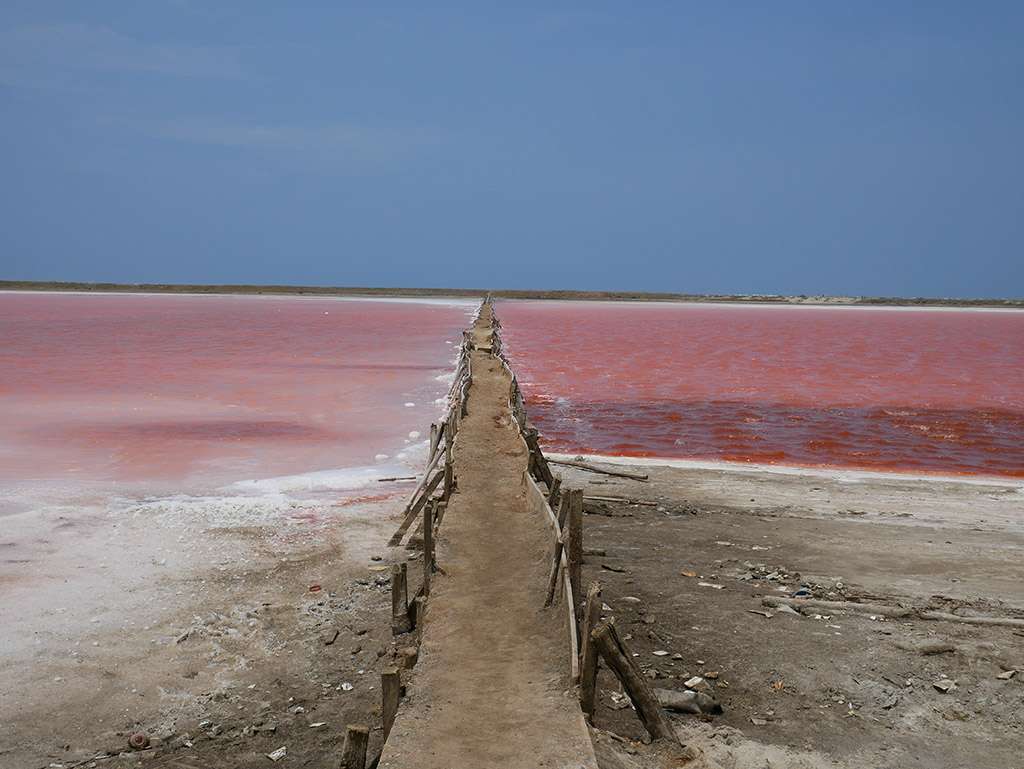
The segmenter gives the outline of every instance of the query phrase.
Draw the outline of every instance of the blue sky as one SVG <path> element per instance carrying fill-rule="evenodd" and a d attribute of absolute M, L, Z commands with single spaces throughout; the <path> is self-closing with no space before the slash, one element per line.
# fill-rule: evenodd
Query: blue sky
<path fill-rule="evenodd" d="M 144 2 L 5 2 L 0 7 L 0 278 L 28 279 L 541 288 L 996 297 L 1024 295 L 1024 2 L 961 2 L 374 3 L 151 0 Z"/>

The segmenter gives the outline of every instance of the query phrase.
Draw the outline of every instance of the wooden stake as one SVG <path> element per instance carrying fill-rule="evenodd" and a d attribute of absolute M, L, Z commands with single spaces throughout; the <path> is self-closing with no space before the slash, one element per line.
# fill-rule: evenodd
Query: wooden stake
<path fill-rule="evenodd" d="M 562 478 L 560 474 L 554 474 L 552 483 L 549 488 L 548 501 L 552 510 L 556 509 L 560 499 L 561 491 Z"/>
<path fill-rule="evenodd" d="M 343 747 L 342 757 L 339 769 L 365 769 L 369 734 L 369 729 L 364 726 L 349 724 L 346 729 L 346 734 Z"/>
<path fill-rule="evenodd" d="M 554 603 L 558 581 L 558 576 L 564 543 L 563 539 L 564 523 L 568 513 L 570 489 L 561 497 L 558 515 L 558 533 L 554 545 L 551 569 L 549 574 L 548 587 L 544 607 L 550 606 Z"/>
<path fill-rule="evenodd" d="M 385 743 L 389 735 L 396 717 L 401 696 L 400 672 L 393 668 L 382 672 L 381 677 L 383 732 Z"/>
<path fill-rule="evenodd" d="M 581 708 L 586 715 L 588 719 L 592 720 L 594 715 L 596 692 L 596 679 L 598 667 L 598 651 L 594 642 L 590 635 L 591 630 L 595 628 L 600 620 L 602 602 L 600 584 L 596 581 L 589 584 L 581 632 L 581 645 L 580 702 Z"/>
<path fill-rule="evenodd" d="M 397 635 L 407 633 L 412 630 L 412 623 L 409 616 L 408 605 L 407 578 L 407 563 L 392 565 L 392 626 L 393 634 Z"/>
<path fill-rule="evenodd" d="M 591 633 L 591 637 L 605 662 L 616 675 L 622 684 L 636 709 L 638 716 L 653 739 L 676 739 L 670 723 L 662 711 L 659 701 L 634 663 L 619 637 L 612 623 L 607 621 L 599 624 Z"/>
<path fill-rule="evenodd" d="M 433 525 L 436 500 L 430 500 L 423 510 L 423 595 L 429 595 L 434 562 L 434 530 Z"/>
<path fill-rule="evenodd" d="M 444 485 L 443 498 L 446 502 L 449 500 L 454 489 L 455 482 L 454 477 L 453 453 L 451 443 L 446 444 L 445 456 L 444 479 Z"/>
<path fill-rule="evenodd" d="M 438 425 L 433 422 L 430 426 L 429 458 L 433 458 L 438 446 L 439 434 Z"/>
<path fill-rule="evenodd" d="M 582 523 L 583 519 L 583 489 L 575 489 L 570 492 L 570 503 L 567 524 L 567 565 L 573 596 L 577 622 L 581 620 L 582 602 L 582 585 L 583 535 Z"/>
<path fill-rule="evenodd" d="M 523 437 L 530 451 L 537 477 L 550 489 L 553 482 L 553 475 L 547 461 L 544 457 L 539 445 L 539 434 L 536 428 L 530 427 L 523 431 Z"/>

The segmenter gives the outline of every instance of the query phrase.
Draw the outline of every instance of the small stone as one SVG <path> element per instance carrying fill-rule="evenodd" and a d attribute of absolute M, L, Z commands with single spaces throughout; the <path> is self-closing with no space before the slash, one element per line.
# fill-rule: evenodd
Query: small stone
<path fill-rule="evenodd" d="M 1007 670 L 997 675 L 996 678 L 1000 680 L 1010 680 L 1016 675 L 1017 671 L 1015 670 Z"/>
<path fill-rule="evenodd" d="M 751 723 L 756 726 L 762 726 L 767 725 L 768 721 L 765 719 L 758 717 L 751 717 L 750 720 Z"/>
<path fill-rule="evenodd" d="M 719 671 L 710 671 L 703 674 L 706 679 L 716 680 L 719 676 Z"/>
<path fill-rule="evenodd" d="M 276 762 L 283 758 L 287 755 L 287 746 L 283 746 L 266 755 L 272 761 Z"/>
<path fill-rule="evenodd" d="M 694 676 L 683 683 L 687 688 L 699 691 L 707 691 L 712 687 L 707 683 L 703 677 L 698 676 Z"/>
<path fill-rule="evenodd" d="M 663 657 L 669 655 L 669 652 L 664 650 L 657 650 L 653 652 L 654 657 L 655 656 Z"/>
<path fill-rule="evenodd" d="M 943 678 L 933 683 L 933 687 L 938 691 L 942 693 L 947 693 L 953 690 L 956 686 L 953 680 L 947 678 Z"/>

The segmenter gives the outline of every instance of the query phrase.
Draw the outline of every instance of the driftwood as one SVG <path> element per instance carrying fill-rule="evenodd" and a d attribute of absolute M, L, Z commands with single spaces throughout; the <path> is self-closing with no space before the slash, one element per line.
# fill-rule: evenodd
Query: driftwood
<path fill-rule="evenodd" d="M 671 711 L 701 715 L 716 715 L 722 713 L 722 708 L 719 702 L 710 694 L 691 690 L 678 691 L 657 688 L 653 690 L 656 697 L 663 708 Z"/>
<path fill-rule="evenodd" d="M 581 631 L 581 646 L 580 683 L 579 697 L 581 708 L 588 720 L 592 720 L 595 708 L 596 692 L 596 681 L 598 666 L 598 652 L 595 642 L 590 636 L 591 630 L 596 627 L 599 622 L 602 602 L 601 595 L 601 588 L 599 582 L 592 582 L 588 589 Z"/>
<path fill-rule="evenodd" d="M 633 480 L 644 481 L 648 480 L 648 474 L 633 474 L 624 472 L 608 470 L 584 463 L 580 462 L 560 460 L 548 459 L 547 463 L 572 467 L 583 470 L 615 477 L 627 478 Z"/>
<path fill-rule="evenodd" d="M 659 503 L 655 502 L 639 500 L 624 497 L 608 496 L 586 495 L 585 500 L 604 502 L 616 502 L 633 505 L 656 507 Z"/>
<path fill-rule="evenodd" d="M 407 584 L 407 567 L 406 563 L 392 565 L 392 630 L 395 635 L 407 633 L 412 630 L 412 622 L 409 615 L 409 610 Z"/>
<path fill-rule="evenodd" d="M 654 740 L 663 739 L 675 740 L 675 734 L 669 721 L 662 711 L 660 703 L 643 676 L 634 663 L 619 637 L 612 622 L 601 622 L 590 634 L 606 664 L 617 676 L 631 700 L 645 728 Z"/>
<path fill-rule="evenodd" d="M 347 725 L 343 748 L 340 769 L 365 769 L 369 734 L 369 730 L 366 726 L 354 725 Z"/>
<path fill-rule="evenodd" d="M 843 601 L 828 601 L 813 599 L 799 599 L 764 596 L 761 603 L 766 606 L 778 606 L 785 605 L 794 608 L 802 607 L 830 611 L 851 611 L 857 613 L 876 615 L 892 618 L 905 618 L 925 620 L 958 622 L 964 624 L 1024 628 L 1024 619 L 1018 618 L 983 616 L 962 616 L 946 612 Z"/>

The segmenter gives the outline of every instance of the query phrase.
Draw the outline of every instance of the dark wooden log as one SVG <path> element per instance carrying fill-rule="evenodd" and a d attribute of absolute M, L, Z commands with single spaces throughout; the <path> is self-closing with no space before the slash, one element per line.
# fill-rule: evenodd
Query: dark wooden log
<path fill-rule="evenodd" d="M 401 696 L 401 685 L 400 674 L 397 669 L 392 668 L 384 671 L 381 675 L 383 732 L 384 742 L 386 742 L 395 721 Z"/>
<path fill-rule="evenodd" d="M 598 651 L 595 643 L 589 633 L 596 627 L 600 620 L 602 601 L 600 584 L 596 581 L 591 583 L 588 589 L 581 632 L 580 701 L 581 708 L 588 719 L 592 720 L 595 708 L 596 692 L 596 680 L 598 668 Z"/>
<path fill-rule="evenodd" d="M 590 634 L 603 660 L 619 679 L 632 702 L 645 728 L 654 740 L 662 739 L 677 740 L 670 723 L 662 711 L 660 703 L 640 671 L 635 665 L 617 633 L 614 625 L 607 621 L 599 624 Z"/>
<path fill-rule="evenodd" d="M 409 614 L 407 583 L 407 563 L 392 565 L 392 630 L 395 635 L 407 633 L 413 629 Z"/>
<path fill-rule="evenodd" d="M 341 761 L 339 769 L 365 769 L 369 735 L 369 729 L 365 726 L 349 724 L 346 729 L 346 734 L 344 742 Z"/>
<path fill-rule="evenodd" d="M 582 601 L 583 596 L 582 587 L 583 538 L 583 494 L 582 489 L 573 489 L 569 495 L 570 503 L 567 521 L 567 539 L 566 546 L 567 566 L 576 613 L 577 623 L 581 621 Z"/>

